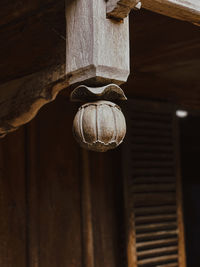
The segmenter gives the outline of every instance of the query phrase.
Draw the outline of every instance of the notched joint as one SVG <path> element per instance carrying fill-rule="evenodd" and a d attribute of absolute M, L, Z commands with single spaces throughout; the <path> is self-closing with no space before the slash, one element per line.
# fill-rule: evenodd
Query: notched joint
<path fill-rule="evenodd" d="M 139 10 L 140 9 L 142 5 L 140 1 L 138 0 L 111 0 L 107 1 L 107 18 L 109 18 L 113 19 L 117 21 L 123 21 L 123 19 L 127 17 L 132 9 L 137 10 Z"/>

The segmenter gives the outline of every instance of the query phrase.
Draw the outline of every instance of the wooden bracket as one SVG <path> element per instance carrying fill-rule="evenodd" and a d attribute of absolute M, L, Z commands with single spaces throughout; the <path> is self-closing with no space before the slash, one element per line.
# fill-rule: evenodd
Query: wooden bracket
<path fill-rule="evenodd" d="M 139 9 L 141 8 L 141 4 L 140 0 L 109 0 L 107 3 L 107 17 L 113 18 L 116 19 L 121 20 L 128 16 L 131 10 L 134 9 Z"/>

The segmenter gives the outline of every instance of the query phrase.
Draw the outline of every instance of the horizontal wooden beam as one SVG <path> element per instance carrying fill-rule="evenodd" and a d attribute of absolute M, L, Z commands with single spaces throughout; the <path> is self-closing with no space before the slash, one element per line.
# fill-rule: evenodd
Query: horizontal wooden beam
<path fill-rule="evenodd" d="M 143 8 L 150 10 L 154 12 L 178 19 L 190 22 L 199 26 L 200 26 L 200 1 L 198 0 L 142 0 L 142 4 Z"/>
<path fill-rule="evenodd" d="M 53 101 L 58 93 L 60 91 L 68 86 L 68 79 L 65 74 L 65 65 L 55 66 L 49 69 L 19 78 L 6 83 L 0 85 L 0 137 L 4 136 L 9 132 L 16 130 L 20 126 L 28 122 L 33 119 L 41 107 L 49 102 Z"/>

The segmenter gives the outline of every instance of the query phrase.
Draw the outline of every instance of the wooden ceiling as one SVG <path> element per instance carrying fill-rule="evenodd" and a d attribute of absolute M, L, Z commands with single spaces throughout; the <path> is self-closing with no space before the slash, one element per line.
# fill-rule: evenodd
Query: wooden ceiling
<path fill-rule="evenodd" d="M 131 47 L 131 73 L 127 85 L 124 85 L 125 90 L 127 90 L 129 96 L 164 100 L 174 102 L 185 107 L 190 108 L 200 109 L 200 27 L 191 24 L 187 22 L 180 21 L 147 11 L 141 10 L 142 11 L 132 13 L 130 17 Z"/>
<path fill-rule="evenodd" d="M 65 61 L 65 5 L 64 0 L 22 0 L 18 1 L 12 0 L 1 0 L 0 3 L 0 78 L 0 84 L 44 69 L 50 66 L 59 64 Z"/>
<path fill-rule="evenodd" d="M 170 101 L 182 106 L 192 109 L 200 110 L 200 27 L 191 24 L 154 13 L 142 9 L 141 11 L 133 11 L 130 16 L 131 50 L 131 74 L 127 83 L 123 87 L 128 96 L 137 98 L 154 99 L 165 101 Z M 0 5 L 0 84 L 40 71 L 52 66 L 65 65 L 65 23 L 64 0 L 23 0 L 19 1 L 9 0 L 1 0 Z M 65 89 L 65 94 L 69 94 L 69 89 Z"/>

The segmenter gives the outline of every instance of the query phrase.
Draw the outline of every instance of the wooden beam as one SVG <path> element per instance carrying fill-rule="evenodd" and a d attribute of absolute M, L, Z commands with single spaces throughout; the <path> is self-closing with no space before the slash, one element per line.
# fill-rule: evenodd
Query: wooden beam
<path fill-rule="evenodd" d="M 142 0 L 142 5 L 144 8 L 152 11 L 158 13 L 171 17 L 182 20 L 190 22 L 199 26 L 200 26 L 200 1 L 194 0 Z"/>
<path fill-rule="evenodd" d="M 138 5 L 138 7 L 140 7 L 140 3 L 139 5 L 137 4 L 141 1 L 139 0 L 109 0 L 107 3 L 107 16 L 112 18 L 119 19 L 123 19 L 128 16 L 131 10 L 132 9 Z"/>
<path fill-rule="evenodd" d="M 0 137 L 2 137 L 6 134 L 15 130 L 20 126 L 28 122 L 33 119 L 41 107 L 47 103 L 53 101 L 58 93 L 60 91 L 68 86 L 68 79 L 65 74 L 65 65 L 61 66 L 58 66 L 36 73 L 29 75 L 23 77 L 0 85 L 0 111 L 1 109 L 0 118 Z"/>
<path fill-rule="evenodd" d="M 89 0 L 79 1 L 81 0 L 74 0 L 66 5 L 66 72 L 70 77 L 69 81 L 70 85 L 78 83 L 82 83 L 93 86 L 98 85 L 104 85 L 110 83 L 114 83 L 121 84 L 127 80 L 129 73 L 129 35 L 128 18 L 125 18 L 123 22 L 119 22 L 106 18 L 106 2 L 102 0 L 93 1 Z"/>

